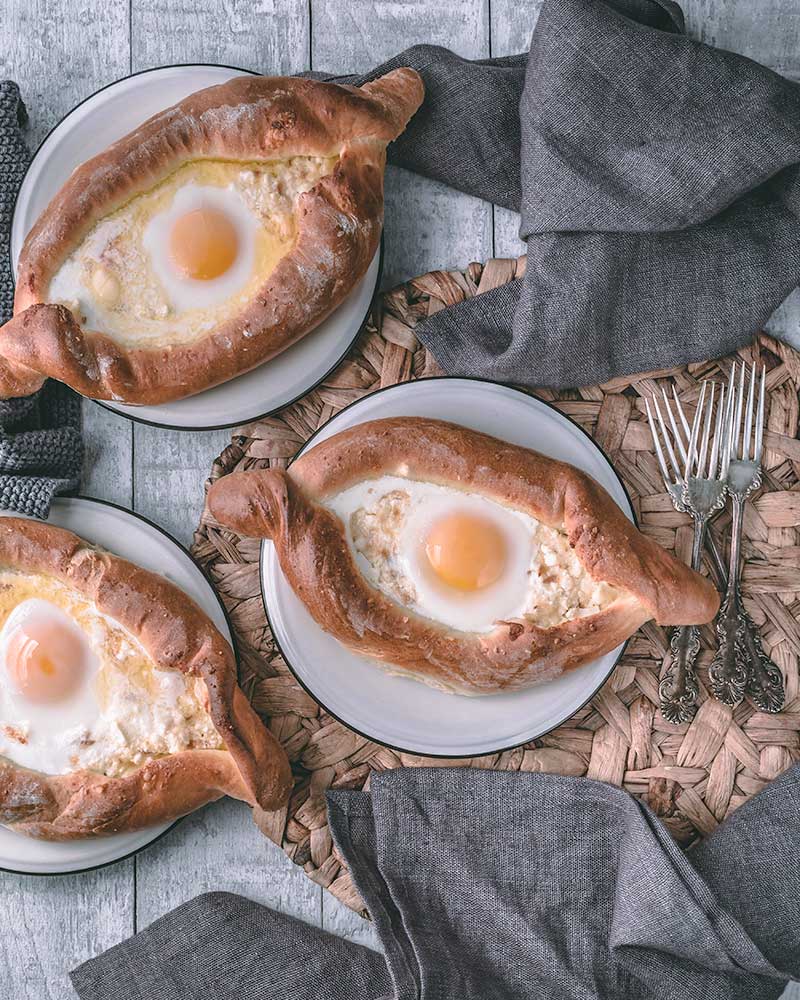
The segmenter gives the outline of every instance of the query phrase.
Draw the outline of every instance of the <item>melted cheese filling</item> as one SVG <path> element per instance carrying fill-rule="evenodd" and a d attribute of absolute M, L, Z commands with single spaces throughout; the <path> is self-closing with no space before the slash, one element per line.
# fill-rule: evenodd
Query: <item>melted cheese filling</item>
<path fill-rule="evenodd" d="M 223 743 L 205 707 L 205 683 L 177 671 L 160 669 L 134 636 L 74 590 L 49 576 L 4 571 L 0 573 L 0 629 L 16 607 L 32 598 L 55 606 L 76 624 L 86 645 L 87 658 L 93 665 L 77 693 L 65 704 L 42 705 L 31 702 L 15 688 L 6 663 L 0 663 L 0 754 L 22 766 L 53 774 L 88 769 L 112 777 L 124 775 L 151 759 L 189 749 L 224 749 Z"/>
<path fill-rule="evenodd" d="M 278 263 L 295 245 L 297 234 L 295 210 L 297 198 L 333 171 L 339 157 L 295 157 L 288 160 L 252 163 L 202 159 L 184 164 L 151 190 L 138 196 L 97 223 L 58 269 L 50 283 L 46 301 L 67 305 L 83 326 L 105 333 L 126 348 L 189 343 L 243 310 Z M 229 274 L 212 281 L 189 281 L 168 264 L 170 232 L 179 209 L 176 199 L 188 209 L 210 199 L 236 228 L 238 257 Z M 209 303 L 208 289 L 218 292 Z"/>
<path fill-rule="evenodd" d="M 592 578 L 571 548 L 565 532 L 543 524 L 526 513 L 503 506 L 489 498 L 430 483 L 406 480 L 400 477 L 384 476 L 361 482 L 326 501 L 326 505 L 341 518 L 356 565 L 371 585 L 414 613 L 461 631 L 487 633 L 501 620 L 527 620 L 542 628 L 551 628 L 566 621 L 599 613 L 621 595 L 612 585 Z M 441 520 L 466 513 L 497 525 L 497 539 L 505 539 L 502 568 L 490 585 L 469 592 L 448 586 L 432 575 L 425 542 Z M 455 538 L 451 543 L 463 549 L 470 544 L 469 537 Z"/>

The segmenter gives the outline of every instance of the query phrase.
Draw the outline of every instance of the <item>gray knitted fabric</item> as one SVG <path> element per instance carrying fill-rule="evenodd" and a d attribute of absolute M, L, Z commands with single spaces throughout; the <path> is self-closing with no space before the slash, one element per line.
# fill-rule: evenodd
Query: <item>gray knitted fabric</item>
<path fill-rule="evenodd" d="M 79 485 L 83 453 L 82 448 L 80 402 L 73 392 L 59 383 L 48 382 L 40 392 L 24 398 L 0 401 L 0 508 L 47 518 L 53 496 L 76 491 Z M 10 230 L 15 197 L 25 171 L 28 157 L 22 134 L 26 116 L 17 85 L 11 81 L 0 81 L 0 326 L 12 315 L 14 289 L 10 263 Z"/>

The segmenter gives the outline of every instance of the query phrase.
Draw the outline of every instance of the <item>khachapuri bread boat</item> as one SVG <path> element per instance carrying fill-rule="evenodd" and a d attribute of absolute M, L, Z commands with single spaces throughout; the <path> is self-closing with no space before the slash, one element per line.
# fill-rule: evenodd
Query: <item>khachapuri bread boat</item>
<path fill-rule="evenodd" d="M 383 182 L 387 143 L 399 136 L 423 99 L 423 84 L 415 71 L 401 67 L 359 88 L 297 78 L 242 76 L 196 93 L 157 115 L 76 169 L 34 225 L 20 254 L 13 319 L 0 329 L 0 398 L 28 395 L 51 376 L 92 398 L 154 405 L 179 399 L 226 381 L 267 361 L 313 330 L 341 303 L 366 271 L 380 244 L 383 214 Z"/>
<path fill-rule="evenodd" d="M 238 472 L 214 482 L 208 497 L 209 510 L 220 523 L 243 535 L 272 539 L 283 574 L 318 624 L 350 649 L 370 657 L 391 672 L 407 675 L 446 691 L 476 696 L 520 689 L 553 679 L 614 649 L 650 618 L 663 625 L 706 623 L 715 615 L 720 601 L 714 586 L 637 530 L 603 488 L 573 466 L 452 423 L 413 417 L 369 421 L 338 433 L 305 452 L 287 468 Z"/>
<path fill-rule="evenodd" d="M 66 840 L 131 831 L 174 819 L 226 794 L 267 810 L 283 806 L 292 783 L 286 754 L 255 713 L 238 685 L 232 648 L 203 611 L 184 592 L 164 578 L 102 550 L 64 529 L 31 520 L 0 517 L 0 822 L 18 832 L 49 840 Z"/>

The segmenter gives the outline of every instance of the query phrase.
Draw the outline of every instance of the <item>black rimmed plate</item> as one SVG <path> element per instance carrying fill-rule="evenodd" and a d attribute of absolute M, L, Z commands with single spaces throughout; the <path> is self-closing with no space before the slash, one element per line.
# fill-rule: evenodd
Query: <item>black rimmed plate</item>
<path fill-rule="evenodd" d="M 448 758 L 478 756 L 504 750 L 535 739 L 566 721 L 600 689 L 623 653 L 624 646 L 556 680 L 524 691 L 481 697 L 451 696 L 409 679 L 392 676 L 347 649 L 315 623 L 282 574 L 272 543 L 265 541 L 261 553 L 262 594 L 272 631 L 287 664 L 301 684 L 328 712 L 350 728 L 376 742 L 409 753 Z M 604 452 L 579 426 L 550 405 L 513 388 L 482 380 L 444 377 L 399 384 L 366 396 L 338 413 L 307 442 L 302 451 L 344 429 L 371 419 L 395 416 L 426 416 L 450 421 L 508 440 L 570 463 L 588 473 L 604 487 L 632 521 L 633 512 L 625 487 Z"/>
<path fill-rule="evenodd" d="M 382 253 L 379 249 L 362 279 L 333 313 L 312 332 L 269 362 L 228 382 L 185 399 L 153 406 L 135 406 L 103 400 L 105 407 L 140 422 L 171 429 L 188 430 L 209 430 L 236 426 L 262 418 L 294 401 L 320 383 L 340 362 L 362 329 L 381 275 Z M 32 160 L 19 191 L 13 214 L 11 240 L 12 268 L 14 272 L 26 234 L 75 167 L 139 125 L 143 120 L 199 90 L 251 72 L 221 65 L 191 64 L 158 68 L 131 75 L 96 92 L 69 112 L 44 140 Z"/>
<path fill-rule="evenodd" d="M 86 497 L 54 499 L 49 521 L 169 579 L 195 600 L 229 642 L 232 636 L 222 602 L 188 551 L 162 529 L 142 516 L 108 502 Z M 123 859 L 138 852 L 165 834 L 175 823 L 170 823 L 131 833 L 58 843 L 42 841 L 27 837 L 0 826 L 0 869 L 20 874 L 57 875 L 91 870 Z M 0 516 L 16 516 L 7 511 Z"/>

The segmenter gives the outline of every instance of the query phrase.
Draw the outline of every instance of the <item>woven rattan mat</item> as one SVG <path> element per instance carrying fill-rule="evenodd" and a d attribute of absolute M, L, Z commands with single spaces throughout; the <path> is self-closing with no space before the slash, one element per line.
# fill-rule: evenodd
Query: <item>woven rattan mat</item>
<path fill-rule="evenodd" d="M 703 628 L 701 659 L 701 707 L 690 725 L 666 723 L 658 709 L 658 678 L 667 647 L 666 631 L 650 622 L 634 636 L 616 670 L 596 697 L 560 728 L 521 748 L 454 764 L 464 766 L 583 775 L 618 784 L 647 801 L 683 846 L 711 832 L 726 815 L 800 757 L 800 691 L 797 659 L 800 645 L 800 442 L 797 438 L 800 354 L 764 335 L 740 356 L 752 361 L 757 355 L 767 366 L 768 403 L 764 487 L 746 509 L 744 599 L 762 634 L 765 646 L 785 674 L 787 709 L 780 715 L 760 714 L 747 700 L 734 710 L 709 697 L 705 670 L 713 648 L 713 630 Z M 326 822 L 324 792 L 328 787 L 357 789 L 368 785 L 370 772 L 405 765 L 440 765 L 445 762 L 404 755 L 366 741 L 330 717 L 300 688 L 276 651 L 265 618 L 259 583 L 259 543 L 223 531 L 205 510 L 192 548 L 218 589 L 230 613 L 240 652 L 241 685 L 287 750 L 295 771 L 295 788 L 287 810 L 260 816 L 261 829 L 316 881 L 356 911 L 364 907 L 333 846 Z M 414 336 L 415 324 L 432 313 L 511 280 L 524 269 L 524 258 L 471 264 L 464 272 L 429 272 L 381 296 L 357 345 L 325 383 L 275 416 L 239 429 L 212 469 L 211 481 L 234 470 L 285 465 L 307 437 L 342 407 L 382 386 L 438 373 L 434 361 Z M 690 411 L 703 378 L 726 376 L 731 357 L 684 367 L 615 379 L 603 385 L 575 390 L 538 392 L 593 435 L 610 456 L 631 494 L 641 530 L 688 561 L 692 534 L 688 518 L 675 512 L 662 487 L 641 400 L 661 385 L 674 385 Z M 724 546 L 729 518 L 723 513 L 712 529 Z"/>

